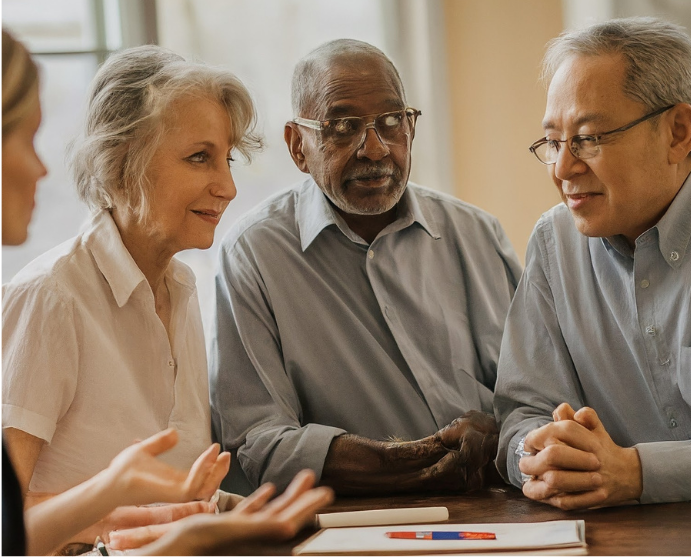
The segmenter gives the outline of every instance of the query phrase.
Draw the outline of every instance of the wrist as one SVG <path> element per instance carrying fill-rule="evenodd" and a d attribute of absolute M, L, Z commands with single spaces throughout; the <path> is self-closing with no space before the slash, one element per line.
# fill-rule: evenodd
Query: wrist
<path fill-rule="evenodd" d="M 625 487 L 626 494 L 623 500 L 640 500 L 643 489 L 643 485 L 642 466 L 639 454 L 635 447 L 621 449 L 624 451 L 624 464 L 627 464 L 627 471 Z"/>

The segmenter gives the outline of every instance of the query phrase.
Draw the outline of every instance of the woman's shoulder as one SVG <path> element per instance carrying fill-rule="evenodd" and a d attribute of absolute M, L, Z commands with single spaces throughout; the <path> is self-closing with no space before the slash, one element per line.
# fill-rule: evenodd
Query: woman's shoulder
<path fill-rule="evenodd" d="M 84 244 L 82 235 L 79 235 L 60 244 L 39 256 L 22 268 L 8 283 L 3 286 L 3 298 L 12 297 L 12 294 L 30 291 L 37 292 L 44 292 L 58 297 L 79 289 L 77 285 L 89 274 L 89 270 L 91 258 Z"/>

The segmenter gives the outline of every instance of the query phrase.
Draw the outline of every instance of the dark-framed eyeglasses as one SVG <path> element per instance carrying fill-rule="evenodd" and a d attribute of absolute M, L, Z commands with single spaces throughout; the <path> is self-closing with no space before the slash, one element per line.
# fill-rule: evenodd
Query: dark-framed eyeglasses
<path fill-rule="evenodd" d="M 602 139 L 610 135 L 627 131 L 637 125 L 663 113 L 676 105 L 671 105 L 656 110 L 643 116 L 625 125 L 610 131 L 594 135 L 582 134 L 575 135 L 565 140 L 560 140 L 543 138 L 533 143 L 529 149 L 542 164 L 549 165 L 556 163 L 561 146 L 561 144 L 566 144 L 573 156 L 580 159 L 586 159 L 594 157 L 600 153 Z"/>
<path fill-rule="evenodd" d="M 401 145 L 407 142 L 415 126 L 417 118 L 421 115 L 421 111 L 408 106 L 407 108 L 375 115 L 366 115 L 359 117 L 344 117 L 320 121 L 297 117 L 292 120 L 296 124 L 320 131 L 323 142 L 332 144 L 340 147 L 361 146 L 364 141 L 367 129 L 373 128 L 382 142 L 389 145 Z"/>

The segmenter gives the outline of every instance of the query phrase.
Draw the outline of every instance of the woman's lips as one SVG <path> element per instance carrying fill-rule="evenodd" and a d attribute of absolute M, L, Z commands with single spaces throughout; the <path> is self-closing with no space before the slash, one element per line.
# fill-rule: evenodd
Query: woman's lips
<path fill-rule="evenodd" d="M 217 211 L 211 210 L 192 210 L 193 213 L 202 219 L 208 222 L 216 225 L 220 220 L 222 213 Z"/>

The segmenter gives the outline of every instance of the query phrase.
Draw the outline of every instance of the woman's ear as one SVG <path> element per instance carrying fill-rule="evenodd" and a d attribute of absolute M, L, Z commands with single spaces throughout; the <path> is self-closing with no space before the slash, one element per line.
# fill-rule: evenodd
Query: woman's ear
<path fill-rule="evenodd" d="M 672 115 L 672 140 L 670 144 L 668 159 L 670 164 L 678 164 L 685 160 L 691 151 L 691 104 L 683 103 L 678 103 L 671 111 Z"/>
<path fill-rule="evenodd" d="M 302 150 L 302 137 L 298 125 L 293 122 L 286 122 L 284 129 L 284 138 L 290 153 L 291 157 L 298 168 L 305 173 L 310 173 L 305 156 Z"/>

